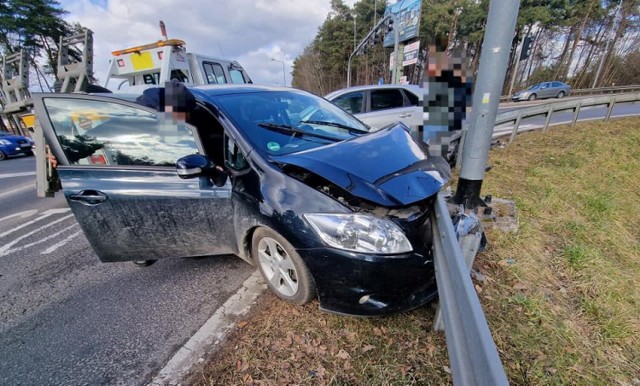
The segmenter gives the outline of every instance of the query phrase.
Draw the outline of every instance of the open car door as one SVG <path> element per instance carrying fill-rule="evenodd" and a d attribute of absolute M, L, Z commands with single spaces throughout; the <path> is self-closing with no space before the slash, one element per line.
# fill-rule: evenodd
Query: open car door
<path fill-rule="evenodd" d="M 176 123 L 164 118 L 163 114 L 128 101 L 107 97 L 67 94 L 34 94 L 35 112 L 47 142 L 58 161 L 56 171 L 69 206 L 100 260 L 104 262 L 146 260 L 165 258 L 235 253 L 237 248 L 232 223 L 231 186 L 229 181 L 222 187 L 215 187 L 208 177 L 181 179 L 177 176 L 175 165 L 178 158 L 203 151 L 195 129 L 189 125 Z"/>

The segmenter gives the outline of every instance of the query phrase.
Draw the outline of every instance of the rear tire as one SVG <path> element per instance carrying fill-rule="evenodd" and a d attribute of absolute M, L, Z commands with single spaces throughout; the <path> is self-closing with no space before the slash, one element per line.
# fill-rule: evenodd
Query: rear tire
<path fill-rule="evenodd" d="M 564 91 L 560 91 L 557 96 L 558 99 L 564 98 L 565 94 L 565 92 Z"/>
<path fill-rule="evenodd" d="M 537 99 L 537 95 L 536 94 L 532 94 L 528 97 L 528 101 L 535 101 Z"/>
<path fill-rule="evenodd" d="M 299 305 L 304 305 L 316 297 L 316 289 L 311 274 L 303 261 L 293 246 L 281 235 L 267 228 L 258 228 L 253 235 L 251 255 L 272 292 L 281 299 Z"/>

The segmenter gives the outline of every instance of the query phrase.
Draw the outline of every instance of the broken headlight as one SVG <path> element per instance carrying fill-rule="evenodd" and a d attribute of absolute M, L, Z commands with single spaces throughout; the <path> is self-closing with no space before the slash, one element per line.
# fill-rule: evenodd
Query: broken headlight
<path fill-rule="evenodd" d="M 377 254 L 398 254 L 412 251 L 411 244 L 400 227 L 390 220 L 382 219 L 366 214 L 306 214 L 305 217 L 322 239 L 329 245 L 336 248 L 355 252 Z"/>

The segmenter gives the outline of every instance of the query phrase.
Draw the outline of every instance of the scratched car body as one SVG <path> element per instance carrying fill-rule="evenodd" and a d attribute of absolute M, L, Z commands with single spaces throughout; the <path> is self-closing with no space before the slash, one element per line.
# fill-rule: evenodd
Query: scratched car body
<path fill-rule="evenodd" d="M 398 312 L 424 305 L 437 295 L 431 248 L 431 209 L 434 198 L 448 177 L 448 165 L 429 158 L 423 146 L 415 141 L 402 123 L 374 132 L 355 118 L 325 100 L 300 90 L 246 85 L 192 87 L 198 106 L 191 114 L 186 125 L 166 126 L 157 112 L 131 102 L 103 96 L 46 94 L 34 96 L 37 115 L 53 152 L 59 161 L 57 172 L 67 201 L 98 257 L 104 262 L 147 260 L 175 257 L 234 254 L 258 266 L 274 294 L 298 305 L 318 297 L 321 309 L 342 314 L 369 316 Z M 316 106 L 318 114 L 302 119 L 300 113 L 310 106 Z"/>

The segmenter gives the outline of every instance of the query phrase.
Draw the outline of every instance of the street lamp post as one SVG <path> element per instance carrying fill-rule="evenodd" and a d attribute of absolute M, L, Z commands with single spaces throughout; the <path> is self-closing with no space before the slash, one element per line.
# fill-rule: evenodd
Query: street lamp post
<path fill-rule="evenodd" d="M 270 59 L 273 61 L 280 62 L 282 64 L 283 78 L 283 84 L 286 88 L 286 80 L 285 65 L 284 61 L 279 60 L 272 58 Z"/>

